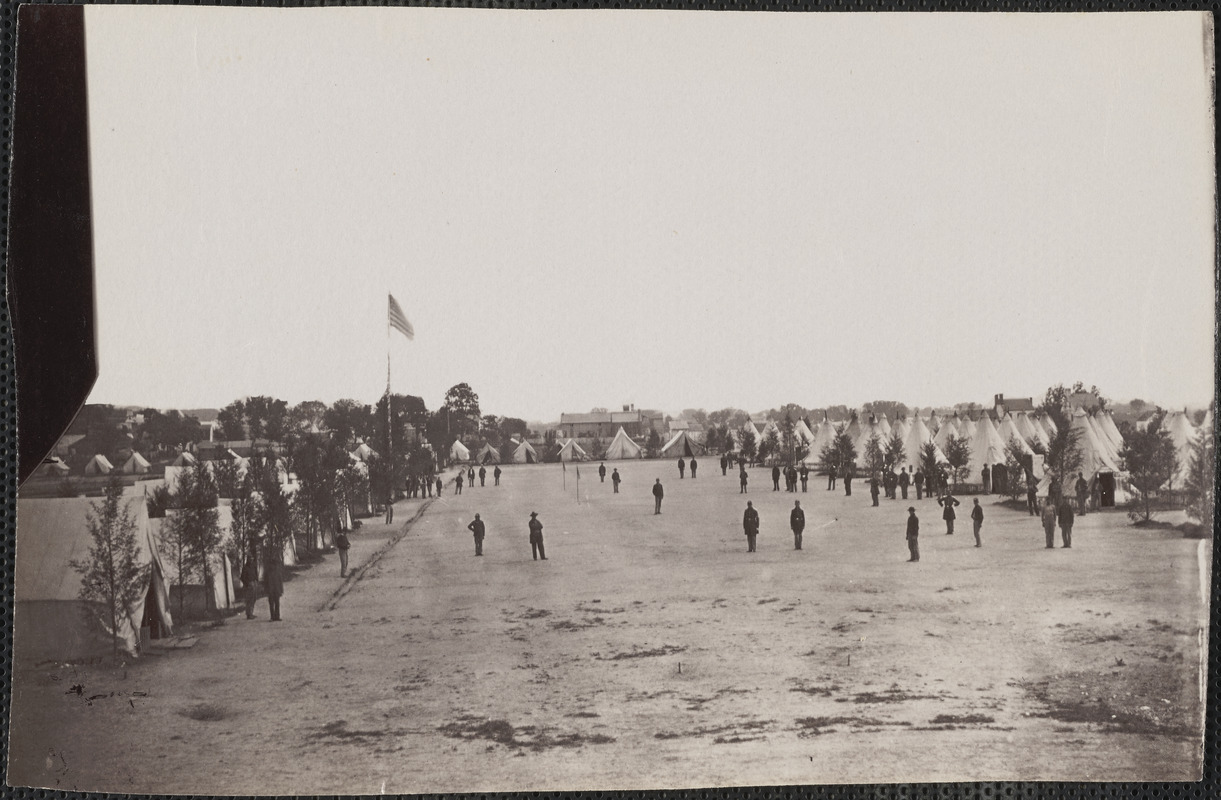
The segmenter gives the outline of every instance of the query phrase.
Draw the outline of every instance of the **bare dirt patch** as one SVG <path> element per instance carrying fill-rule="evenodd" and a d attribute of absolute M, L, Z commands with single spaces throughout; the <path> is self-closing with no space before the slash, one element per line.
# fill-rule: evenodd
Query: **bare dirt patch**
<path fill-rule="evenodd" d="M 517 727 L 505 720 L 465 716 L 456 721 L 439 727 L 439 731 L 447 737 L 468 740 L 486 740 L 512 749 L 540 752 L 556 748 L 579 748 L 589 744 L 606 744 L 616 742 L 615 738 L 604 734 L 586 734 L 575 732 L 555 732 L 532 725 Z"/>
<path fill-rule="evenodd" d="M 599 654 L 594 654 L 595 658 L 606 661 L 614 661 L 639 658 L 660 657 L 684 652 L 687 648 L 682 646 L 663 645 L 663 646 L 646 650 L 636 649 L 629 651 L 616 653 L 612 655 L 606 656 Z"/>

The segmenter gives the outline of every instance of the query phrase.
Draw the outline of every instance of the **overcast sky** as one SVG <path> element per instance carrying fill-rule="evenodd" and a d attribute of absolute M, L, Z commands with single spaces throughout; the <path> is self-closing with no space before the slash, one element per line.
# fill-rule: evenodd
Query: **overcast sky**
<path fill-rule="evenodd" d="M 414 343 L 395 333 L 390 345 L 395 391 L 420 395 L 434 408 L 452 383 L 470 382 L 488 412 L 538 419 L 630 402 L 675 413 L 685 407 L 766 409 L 789 401 L 808 406 L 893 399 L 920 406 L 1040 394 L 1049 384 L 1082 380 L 1118 400 L 1137 397 L 1171 406 L 1207 403 L 1213 390 L 1213 136 L 1204 14 L 919 15 L 347 9 L 282 10 L 93 6 L 86 7 L 101 373 L 91 401 L 169 407 L 221 406 L 242 395 L 373 402 L 385 389 L 387 292 L 394 294 L 417 331 Z"/>

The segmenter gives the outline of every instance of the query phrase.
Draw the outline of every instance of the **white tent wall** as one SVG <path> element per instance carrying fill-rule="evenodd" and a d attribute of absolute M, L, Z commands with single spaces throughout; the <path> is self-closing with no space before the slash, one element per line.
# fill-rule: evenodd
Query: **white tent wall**
<path fill-rule="evenodd" d="M 499 452 L 488 443 L 484 445 L 476 456 L 475 461 L 480 464 L 500 464 L 500 459 Z"/>
<path fill-rule="evenodd" d="M 623 427 L 619 427 L 606 452 L 605 460 L 615 460 L 638 459 L 643 457 L 643 449 L 628 437 Z"/>
<path fill-rule="evenodd" d="M 1006 453 L 1005 444 L 988 416 L 984 415 L 974 425 L 974 433 L 970 441 L 971 454 L 968 464 L 968 472 L 967 481 L 973 483 L 979 481 L 984 465 L 991 466 L 998 464 L 1006 464 Z"/>
<path fill-rule="evenodd" d="M 14 597 L 14 658 L 36 662 L 48 659 L 75 660 L 110 654 L 113 647 L 108 615 L 102 606 L 80 600 L 81 576 L 70 563 L 87 559 L 92 542 L 87 521 L 97 498 L 18 499 Z M 136 524 L 136 538 L 141 561 L 146 567 L 146 580 L 136 602 L 129 607 L 118 632 L 121 648 L 130 654 L 138 654 L 139 630 L 150 588 L 160 604 L 156 613 L 165 632 L 171 632 L 174 624 L 167 605 L 159 563 L 149 537 L 149 522 L 142 498 L 133 498 L 123 501 Z"/>
<path fill-rule="evenodd" d="M 458 462 L 465 462 L 470 460 L 471 455 L 469 449 L 464 446 L 459 440 L 455 440 L 450 448 L 449 455 L 451 461 Z"/>
<path fill-rule="evenodd" d="M 85 475 L 91 476 L 98 475 L 104 475 L 113 471 L 114 467 L 105 456 L 99 454 L 92 457 L 86 464 L 83 471 Z"/>
<path fill-rule="evenodd" d="M 514 451 L 512 460 L 516 463 L 538 463 L 538 456 L 536 451 L 528 442 L 523 440 Z"/>
<path fill-rule="evenodd" d="M 1169 413 L 1161 425 L 1169 435 L 1174 445 L 1176 455 L 1178 459 L 1178 467 L 1171 482 L 1172 489 L 1181 489 L 1188 474 L 1193 457 L 1195 445 L 1199 432 L 1190 422 L 1184 412 L 1178 411 Z"/>
<path fill-rule="evenodd" d="M 1017 441 L 1020 447 L 1021 452 L 1026 455 L 1034 455 L 1034 452 L 1031 448 L 1017 425 L 1013 415 L 1006 415 L 997 428 L 997 432 L 1000 438 L 1005 444 L 1007 449 L 1012 439 Z"/>
<path fill-rule="evenodd" d="M 922 466 L 922 452 L 925 445 L 933 442 L 934 437 L 921 419 L 917 416 L 912 421 L 904 442 L 905 450 L 905 463 L 899 466 L 906 466 L 911 473 Z M 937 463 L 942 464 L 948 463 L 941 449 L 937 447 L 935 454 Z"/>
<path fill-rule="evenodd" d="M 579 461 L 588 460 L 588 455 L 577 443 L 575 439 L 568 439 L 562 446 L 558 454 L 559 461 Z"/>

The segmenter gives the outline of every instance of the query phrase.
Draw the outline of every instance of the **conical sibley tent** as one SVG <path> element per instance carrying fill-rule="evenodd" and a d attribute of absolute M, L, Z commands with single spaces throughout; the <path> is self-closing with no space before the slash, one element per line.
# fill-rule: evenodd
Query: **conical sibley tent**
<path fill-rule="evenodd" d="M 980 478 L 984 465 L 991 466 L 998 464 L 1005 464 L 1006 458 L 1005 442 L 1000 437 L 990 418 L 985 414 L 974 425 L 974 433 L 970 441 L 971 454 L 968 464 L 968 482 L 977 482 Z"/>
<path fill-rule="evenodd" d="M 823 450 L 832 445 L 836 437 L 837 432 L 832 422 L 826 420 L 817 426 L 814 432 L 814 438 L 809 446 L 809 452 L 804 462 L 809 466 L 816 466 L 820 461 Z"/>
<path fill-rule="evenodd" d="M 1012 439 L 1017 441 L 1020 451 L 1025 455 L 1034 455 L 1033 451 L 1020 431 L 1012 414 L 1008 414 L 1001 421 L 997 429 L 998 434 L 1000 438 L 1005 444 L 1007 449 Z"/>
<path fill-rule="evenodd" d="M 1046 431 L 1041 425 L 1031 419 L 1031 417 L 1024 411 L 1019 411 L 1015 418 L 1015 425 L 1025 441 L 1029 444 L 1032 440 L 1036 441 L 1042 446 L 1045 452 L 1049 442 Z"/>
<path fill-rule="evenodd" d="M 798 419 L 794 426 L 794 432 L 797 438 L 804 444 L 808 444 L 813 441 L 814 437 L 813 432 L 803 419 Z"/>
<path fill-rule="evenodd" d="M 960 436 L 967 438 L 970 441 L 974 441 L 978 424 L 977 422 L 972 420 L 969 416 L 964 416 L 957 421 L 957 428 Z M 994 425 L 992 430 L 996 431 Z"/>
<path fill-rule="evenodd" d="M 488 464 L 496 464 L 500 463 L 500 456 L 497 450 L 487 443 L 479 452 L 474 460 L 481 465 Z"/>
<path fill-rule="evenodd" d="M 940 430 L 942 423 L 941 418 L 934 409 L 926 422 L 926 426 L 932 434 L 936 435 Z"/>
<path fill-rule="evenodd" d="M 670 458 L 698 456 L 704 454 L 704 448 L 689 435 L 687 431 L 678 431 L 662 449 L 662 456 Z"/>
<path fill-rule="evenodd" d="M 877 419 L 876 426 L 878 434 L 884 442 L 891 437 L 892 427 L 884 413 Z"/>
<path fill-rule="evenodd" d="M 1099 416 L 1097 414 L 1091 415 L 1087 413 L 1086 418 L 1088 424 L 1109 460 L 1118 465 L 1121 460 L 1117 449 L 1103 430 Z"/>
<path fill-rule="evenodd" d="M 1111 443 L 1113 449 L 1117 454 L 1122 451 L 1125 445 L 1123 437 L 1114 420 L 1110 410 L 1105 410 L 1098 413 L 1096 420 L 1099 428 Z"/>
<path fill-rule="evenodd" d="M 523 463 L 532 464 L 538 462 L 537 452 L 527 441 L 522 440 L 513 453 L 513 461 L 517 463 Z"/>
<path fill-rule="evenodd" d="M 462 444 L 460 440 L 455 440 L 451 446 L 449 455 L 451 462 L 465 462 L 470 460 L 470 450 Z"/>
<path fill-rule="evenodd" d="M 575 439 L 569 439 L 561 448 L 558 454 L 559 461 L 583 461 L 588 459 L 586 452 L 578 445 Z"/>
<path fill-rule="evenodd" d="M 366 463 L 371 457 L 376 455 L 376 452 L 367 444 L 362 442 L 351 454 L 358 460 Z"/>
<path fill-rule="evenodd" d="M 643 455 L 642 448 L 628 437 L 623 427 L 620 427 L 606 450 L 606 460 L 640 459 Z"/>
<path fill-rule="evenodd" d="M 942 451 L 934 442 L 934 438 L 919 416 L 915 416 L 912 421 L 906 438 L 904 442 L 906 459 L 904 464 L 911 473 L 922 467 L 923 459 L 923 449 L 926 444 L 933 443 L 936 449 L 935 454 L 937 463 L 942 464 L 948 463 Z"/>

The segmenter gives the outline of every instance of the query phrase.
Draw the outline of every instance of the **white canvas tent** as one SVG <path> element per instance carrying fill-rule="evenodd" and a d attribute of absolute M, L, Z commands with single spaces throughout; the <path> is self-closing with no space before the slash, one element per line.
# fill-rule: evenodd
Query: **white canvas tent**
<path fill-rule="evenodd" d="M 892 427 L 885 414 L 882 414 L 876 421 L 877 432 L 883 441 L 884 442 L 891 437 Z"/>
<path fill-rule="evenodd" d="M 73 561 L 86 561 L 92 543 L 87 518 L 98 499 L 78 498 L 49 499 L 19 499 L 15 564 L 14 657 L 38 662 L 49 659 L 74 660 L 112 653 L 112 645 L 109 616 L 102 606 L 80 600 L 81 575 L 70 566 Z M 146 570 L 138 600 L 130 606 L 118 631 L 121 647 L 130 654 L 137 654 L 142 621 L 153 618 L 164 635 L 172 633 L 173 625 L 160 560 L 150 542 L 147 512 L 143 498 L 135 497 L 123 501 L 136 524 L 136 538 L 140 562 Z"/>
<path fill-rule="evenodd" d="M 1011 439 L 1019 443 L 1020 449 L 1023 454 L 1033 456 L 1034 452 L 1027 442 L 1017 425 L 1013 415 L 1008 413 L 1001 421 L 997 428 L 997 432 L 1000 438 L 1005 444 L 1007 449 Z"/>
<path fill-rule="evenodd" d="M 826 420 L 815 427 L 813 440 L 809 443 L 809 453 L 804 461 L 809 467 L 818 464 L 823 450 L 833 444 L 837 434 L 834 424 Z"/>
<path fill-rule="evenodd" d="M 1005 441 L 999 435 L 990 418 L 985 413 L 980 420 L 974 423 L 974 433 L 970 440 L 971 455 L 968 464 L 968 482 L 977 482 L 985 465 L 990 467 L 997 464 L 1005 465 L 1006 459 Z"/>
<path fill-rule="evenodd" d="M 486 443 L 479 451 L 475 458 L 476 463 L 483 465 L 488 464 L 496 464 L 500 463 L 500 456 L 498 451 L 492 447 L 490 443 Z"/>
<path fill-rule="evenodd" d="M 366 462 L 372 457 L 377 455 L 375 451 L 366 443 L 362 442 L 352 451 L 351 455 L 361 462 Z"/>
<path fill-rule="evenodd" d="M 196 458 L 191 452 L 183 451 L 171 462 L 170 466 L 177 467 L 186 467 L 196 465 L 198 462 Z"/>
<path fill-rule="evenodd" d="M 1100 412 L 1096 415 L 1095 420 L 1099 429 L 1107 438 L 1117 456 L 1123 450 L 1125 443 L 1122 435 L 1117 426 L 1109 409 Z"/>
<path fill-rule="evenodd" d="M 451 446 L 449 456 L 451 461 L 456 462 L 464 462 L 469 461 L 471 456 L 469 449 L 462 444 L 460 440 L 455 440 Z"/>
<path fill-rule="evenodd" d="M 936 435 L 939 432 L 943 422 L 934 409 L 926 422 L 926 426 L 932 434 Z"/>
<path fill-rule="evenodd" d="M 559 461 L 581 461 L 588 460 L 588 455 L 577 443 L 575 439 L 568 439 L 561 448 L 558 454 Z"/>
<path fill-rule="evenodd" d="M 105 456 L 100 454 L 96 454 L 87 462 L 83 470 L 84 474 L 89 476 L 109 474 L 114 468 Z"/>
<path fill-rule="evenodd" d="M 537 452 L 527 441 L 522 440 L 513 453 L 513 461 L 517 463 L 525 463 L 532 464 L 538 462 Z"/>
<path fill-rule="evenodd" d="M 139 453 L 133 451 L 132 455 L 125 461 L 120 471 L 124 474 L 147 474 L 152 465 Z"/>
<path fill-rule="evenodd" d="M 1127 501 L 1128 497 L 1127 485 L 1117 465 L 1109 455 L 1107 449 L 1099 439 L 1098 435 L 1089 422 L 1088 415 L 1079 408 L 1074 411 L 1070 424 L 1070 429 L 1077 431 L 1077 447 L 1081 456 L 1081 465 L 1079 470 L 1092 487 L 1100 474 L 1110 474 L 1114 476 L 1115 500 L 1118 505 Z M 1075 483 L 1078 475 L 1074 472 L 1063 477 L 1062 493 L 1070 498 L 1075 495 Z M 1039 487 L 1039 495 L 1045 495 L 1051 490 L 1051 477 L 1049 473 L 1042 478 Z"/>
<path fill-rule="evenodd" d="M 606 450 L 606 460 L 641 459 L 643 455 L 642 448 L 628 437 L 623 427 L 620 427 Z"/>
<path fill-rule="evenodd" d="M 808 444 L 813 441 L 814 437 L 813 432 L 803 419 L 799 419 L 795 424 L 794 429 L 795 434 L 803 444 Z"/>
<path fill-rule="evenodd" d="M 961 418 L 957 419 L 957 425 L 958 435 L 968 439 L 969 441 L 973 441 L 976 435 L 976 431 L 979 423 L 969 418 L 969 415 Z M 992 425 L 993 431 L 995 431 L 995 427 Z"/>
<path fill-rule="evenodd" d="M 1029 444 L 1030 440 L 1034 440 L 1039 442 L 1045 451 L 1049 443 L 1049 440 L 1045 429 L 1036 421 L 1032 420 L 1030 416 L 1024 411 L 1019 411 L 1015 417 L 1015 426 L 1025 441 Z"/>
<path fill-rule="evenodd" d="M 704 448 L 685 431 L 679 431 L 671 438 L 663 448 L 661 453 L 663 457 L 671 458 L 686 457 L 692 457 L 704 454 Z"/>
<path fill-rule="evenodd" d="M 934 443 L 936 461 L 940 464 L 947 464 L 948 462 L 942 451 L 934 442 L 934 438 L 919 416 L 914 416 L 904 442 L 906 461 L 899 467 L 906 466 L 911 473 L 921 467 L 923 449 L 926 444 Z"/>
<path fill-rule="evenodd" d="M 1161 425 L 1169 435 L 1174 445 L 1176 455 L 1178 459 L 1178 467 L 1171 481 L 1171 487 L 1175 489 L 1181 489 L 1184 483 L 1194 456 L 1194 449 L 1199 433 L 1191 424 L 1184 412 L 1177 411 L 1169 413 Z"/>

